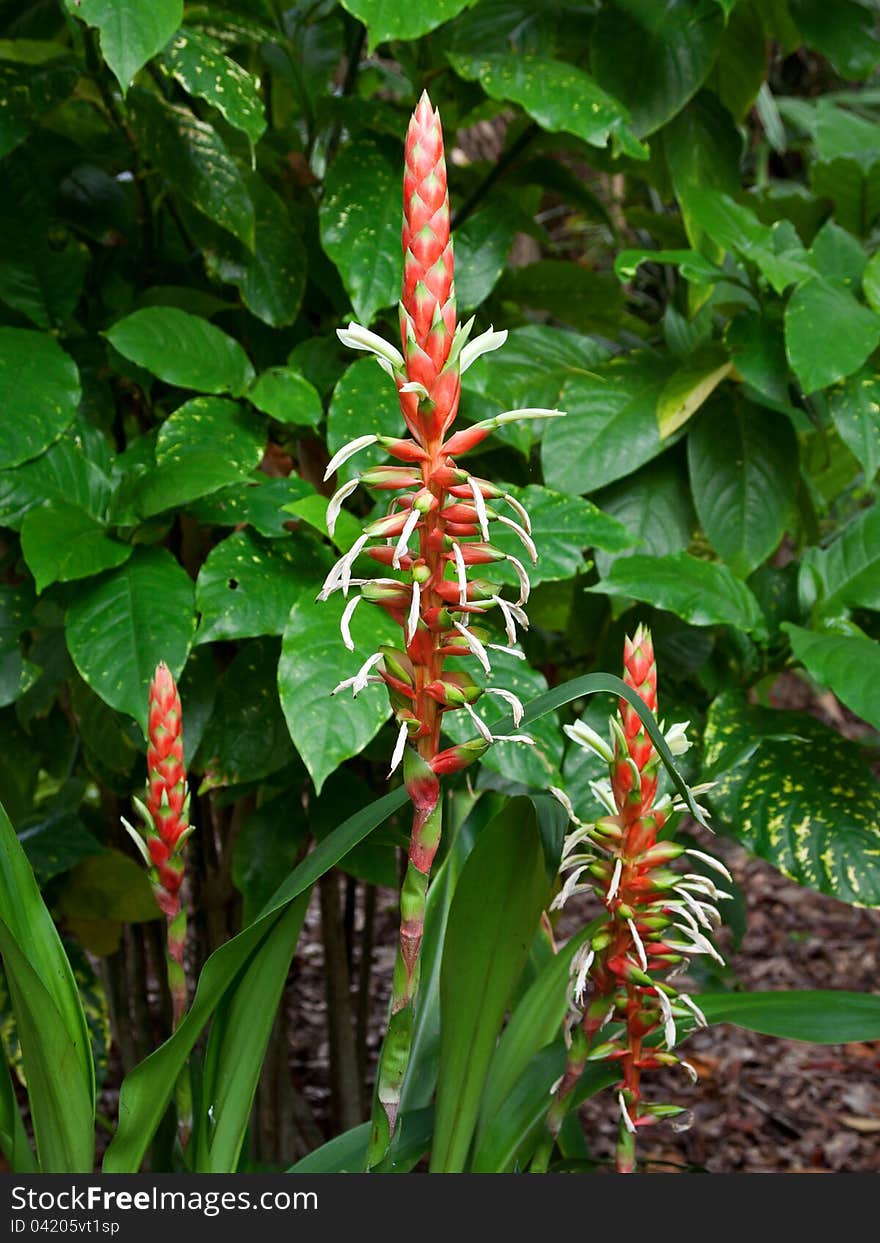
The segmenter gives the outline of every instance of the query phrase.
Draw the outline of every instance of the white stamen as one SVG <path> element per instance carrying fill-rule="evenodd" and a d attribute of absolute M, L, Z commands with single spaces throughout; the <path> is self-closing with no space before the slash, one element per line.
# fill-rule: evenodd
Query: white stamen
<path fill-rule="evenodd" d="M 478 732 L 486 742 L 493 743 L 493 736 L 487 725 L 482 720 L 473 708 L 471 704 L 465 701 L 463 706 L 468 714 L 471 718 Z"/>
<path fill-rule="evenodd" d="M 526 509 L 518 499 L 508 493 L 503 495 L 502 499 L 513 508 L 518 515 L 526 532 L 531 535 L 532 529 L 530 517 Z"/>
<path fill-rule="evenodd" d="M 344 644 L 349 651 L 355 651 L 355 645 L 350 632 L 350 623 L 354 612 L 363 597 L 359 595 L 355 595 L 349 600 L 342 615 L 340 623 L 340 627 Z"/>
<path fill-rule="evenodd" d="M 462 349 L 459 357 L 460 369 L 460 374 L 464 374 L 477 358 L 484 354 L 495 350 L 504 344 L 507 338 L 507 330 L 495 331 L 491 327 L 472 341 L 468 342 Z"/>
<path fill-rule="evenodd" d="M 718 962 L 722 966 L 726 965 L 725 960 L 707 937 L 685 925 L 675 923 L 673 926 L 690 938 L 698 951 L 708 955 Z"/>
<path fill-rule="evenodd" d="M 520 408 L 501 413 L 490 421 L 497 426 L 526 419 L 538 419 L 564 417 L 566 412 L 557 409 L 539 408 Z"/>
<path fill-rule="evenodd" d="M 498 696 L 511 706 L 514 726 L 518 727 L 523 717 L 524 712 L 524 708 L 521 702 L 517 696 L 511 692 L 501 688 L 486 688 L 485 693 Z"/>
<path fill-rule="evenodd" d="M 328 533 L 332 538 L 335 530 L 335 526 L 341 511 L 343 502 L 358 486 L 359 480 L 355 478 L 347 482 L 340 488 L 335 493 L 328 504 L 326 515 L 326 521 Z"/>
<path fill-rule="evenodd" d="M 622 1121 L 627 1131 L 634 1135 L 638 1132 L 628 1112 L 624 1098 L 623 1093 L 619 1091 L 618 1096 L 618 1102 Z"/>
<path fill-rule="evenodd" d="M 582 823 L 576 815 L 571 801 L 566 793 L 558 787 L 550 786 L 549 792 L 562 806 L 566 812 L 570 821 L 575 824 L 579 825 Z"/>
<path fill-rule="evenodd" d="M 417 393 L 420 398 L 424 399 L 428 397 L 428 391 L 424 385 L 416 381 L 410 381 L 399 388 L 399 393 Z"/>
<path fill-rule="evenodd" d="M 466 566 L 460 546 L 456 541 L 453 541 L 452 550 L 455 563 L 458 580 L 459 590 L 459 604 L 464 605 L 467 603 L 467 571 Z"/>
<path fill-rule="evenodd" d="M 408 736 L 408 726 L 405 721 L 400 728 L 392 755 L 388 778 L 392 775 L 402 761 Z"/>
<path fill-rule="evenodd" d="M 408 551 L 408 543 L 413 531 L 423 516 L 420 511 L 413 507 L 408 515 L 394 551 L 392 562 L 393 568 L 400 568 L 401 557 Z"/>
<path fill-rule="evenodd" d="M 377 442 L 378 436 L 371 434 L 359 437 L 344 446 L 333 456 L 328 464 L 323 477 L 325 481 L 331 477 L 339 467 L 363 449 Z"/>
<path fill-rule="evenodd" d="M 351 581 L 351 567 L 369 538 L 366 534 L 362 534 L 343 557 L 338 560 L 327 576 L 318 597 L 321 600 L 325 600 L 335 591 L 341 587 L 346 597 Z"/>
<path fill-rule="evenodd" d="M 336 329 L 337 336 L 342 343 L 350 348 L 370 352 L 391 364 L 392 368 L 403 369 L 405 364 L 403 356 L 395 347 L 380 336 L 355 322 L 350 322 L 346 329 Z"/>
<path fill-rule="evenodd" d="M 643 942 L 632 919 L 626 919 L 630 932 L 639 960 L 640 965 L 643 971 L 647 971 L 648 961 Z"/>
<path fill-rule="evenodd" d="M 549 1094 L 552 1096 L 555 1095 L 565 1076 L 564 1073 L 558 1077 L 551 1086 Z"/>
<path fill-rule="evenodd" d="M 468 485 L 473 497 L 478 522 L 483 540 L 489 542 L 490 536 L 487 513 L 484 499 L 481 491 L 475 480 L 470 476 L 467 481 Z"/>
<path fill-rule="evenodd" d="M 524 605 L 528 600 L 531 588 L 530 580 L 523 564 L 514 556 L 508 553 L 506 560 L 512 564 L 519 580 L 520 588 L 520 596 L 517 602 L 518 606 Z"/>
<path fill-rule="evenodd" d="M 615 897 L 617 893 L 621 877 L 622 869 L 622 860 L 619 856 L 615 862 L 612 878 L 606 896 L 606 903 L 610 903 Z"/>
<path fill-rule="evenodd" d="M 491 673 L 491 667 L 488 655 L 486 649 L 479 639 L 475 636 L 463 625 L 453 619 L 453 625 L 464 638 L 469 649 L 478 660 L 484 669 L 486 673 Z"/>
<path fill-rule="evenodd" d="M 580 877 L 586 869 L 588 865 L 581 865 L 568 875 L 562 887 L 554 899 L 551 905 L 551 911 L 557 909 L 561 909 L 565 902 L 571 897 L 578 887 L 578 882 Z"/>
<path fill-rule="evenodd" d="M 732 883 L 734 878 L 724 864 L 710 855 L 697 849 L 691 848 L 687 848 L 685 852 L 686 853 L 702 860 L 705 864 L 719 873 Z"/>
<path fill-rule="evenodd" d="M 564 731 L 570 739 L 582 748 L 595 754 L 608 763 L 613 762 L 614 753 L 606 741 L 582 719 L 572 724 L 567 724 L 563 726 Z"/>
<path fill-rule="evenodd" d="M 420 587 L 418 582 L 414 580 L 412 583 L 412 596 L 407 620 L 406 633 L 406 640 L 407 644 L 411 643 L 416 631 L 419 619 L 420 609 Z"/>
<path fill-rule="evenodd" d="M 504 515 L 498 514 L 497 520 L 514 531 L 528 552 L 533 564 L 537 564 L 538 556 L 537 549 L 531 537 L 520 524 Z M 484 538 L 488 539 L 488 535 Z"/>

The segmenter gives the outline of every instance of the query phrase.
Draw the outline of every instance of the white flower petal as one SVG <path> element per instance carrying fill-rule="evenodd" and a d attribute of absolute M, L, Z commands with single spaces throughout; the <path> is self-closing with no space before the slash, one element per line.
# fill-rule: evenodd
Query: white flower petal
<path fill-rule="evenodd" d="M 475 636 L 463 625 L 453 619 L 453 624 L 457 631 L 462 634 L 469 649 L 478 660 L 484 669 L 486 673 L 491 673 L 491 667 L 488 655 L 486 649 L 479 639 Z"/>
<path fill-rule="evenodd" d="M 400 728 L 392 755 L 390 767 L 388 774 L 389 779 L 400 764 L 403 758 L 408 736 L 408 726 L 405 721 Z"/>
<path fill-rule="evenodd" d="M 355 651 L 355 645 L 350 632 L 350 624 L 353 613 L 361 601 L 363 597 L 356 595 L 347 603 L 341 618 L 340 627 L 344 644 L 349 651 Z"/>
<path fill-rule="evenodd" d="M 359 480 L 355 478 L 347 482 L 338 489 L 329 502 L 326 513 L 326 521 L 328 533 L 332 537 L 344 501 L 358 486 Z"/>
<path fill-rule="evenodd" d="M 408 515 L 404 526 L 396 545 L 392 561 L 393 568 L 400 568 L 400 558 L 407 553 L 409 538 L 423 515 L 414 506 Z"/>
<path fill-rule="evenodd" d="M 363 449 L 377 442 L 378 436 L 371 434 L 359 437 L 344 446 L 333 456 L 328 464 L 323 477 L 325 481 L 331 477 L 339 467 Z"/>
<path fill-rule="evenodd" d="M 486 688 L 485 693 L 498 696 L 511 706 L 514 726 L 518 727 L 523 717 L 524 709 L 522 703 L 514 693 L 502 688 Z"/>
<path fill-rule="evenodd" d="M 472 341 L 468 342 L 462 349 L 459 357 L 460 369 L 460 374 L 464 374 L 477 358 L 486 353 L 496 350 L 505 343 L 508 334 L 506 330 L 496 331 L 491 327 Z"/>
<path fill-rule="evenodd" d="M 370 352 L 390 363 L 393 368 L 404 369 L 405 361 L 399 350 L 380 336 L 355 322 L 350 322 L 346 329 L 336 329 L 337 336 L 342 343 L 350 348 Z"/>
<path fill-rule="evenodd" d="M 475 480 L 470 476 L 467 481 L 470 490 L 472 494 L 479 524 L 483 540 L 488 543 L 490 539 L 490 535 L 488 523 L 488 519 L 485 502 L 481 491 Z"/>

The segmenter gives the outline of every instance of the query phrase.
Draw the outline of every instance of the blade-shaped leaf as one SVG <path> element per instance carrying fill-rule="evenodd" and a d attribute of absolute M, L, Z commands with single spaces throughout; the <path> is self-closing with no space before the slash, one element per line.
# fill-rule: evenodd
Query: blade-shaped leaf
<path fill-rule="evenodd" d="M 786 990 L 782 991 L 751 992 L 698 995 L 697 1001 L 710 1023 L 727 1022 L 765 1035 L 823 1044 L 831 1044 L 880 1040 L 880 996 L 839 990 Z"/>

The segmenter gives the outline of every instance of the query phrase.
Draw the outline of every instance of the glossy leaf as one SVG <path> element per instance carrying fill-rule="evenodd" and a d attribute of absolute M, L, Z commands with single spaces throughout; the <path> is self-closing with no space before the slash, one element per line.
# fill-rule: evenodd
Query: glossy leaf
<path fill-rule="evenodd" d="M 880 676 L 880 644 L 876 641 L 859 635 L 829 634 L 816 633 L 785 622 L 783 628 L 789 636 L 795 658 L 803 664 L 812 678 L 821 685 L 830 688 L 850 710 L 880 730 L 880 703 L 876 690 Z"/>
<path fill-rule="evenodd" d="M 829 410 L 840 437 L 862 466 L 868 484 L 873 480 L 880 465 L 880 380 L 872 368 L 864 368 L 833 387 L 828 395 Z M 880 301 L 873 309 L 880 307 Z"/>
<path fill-rule="evenodd" d="M 695 352 L 667 380 L 658 398 L 657 413 L 660 437 L 666 439 L 684 426 L 709 398 L 721 382 L 731 373 L 733 366 L 725 351 L 719 347 L 710 345 Z"/>
<path fill-rule="evenodd" d="M 832 1044 L 880 1040 L 880 999 L 874 995 L 840 990 L 781 990 L 775 991 L 698 994 L 697 1001 L 710 1023 L 727 1022 L 765 1035 L 820 1044 Z"/>
<path fill-rule="evenodd" d="M 283 423 L 315 427 L 320 421 L 323 413 L 320 398 L 312 384 L 299 372 L 289 367 L 273 367 L 260 374 L 248 393 L 248 398 L 257 408 Z"/>
<path fill-rule="evenodd" d="M 163 48 L 181 24 L 183 17 L 183 0 L 151 0 L 146 6 L 139 0 L 65 0 L 68 11 L 100 31 L 101 52 L 118 80 L 124 95 L 134 77 L 145 64 Z"/>
<path fill-rule="evenodd" d="M 45 505 L 32 508 L 25 515 L 21 530 L 22 552 L 35 580 L 37 593 L 55 581 L 65 582 L 90 576 L 122 564 L 131 555 L 132 546 L 112 538 L 103 526 L 78 506 L 57 499 Z"/>
<path fill-rule="evenodd" d="M 254 378 L 253 368 L 239 343 L 206 320 L 173 307 L 146 307 L 115 323 L 106 335 L 111 344 L 125 357 L 168 383 L 209 393 L 230 393 L 241 396 Z"/>
<path fill-rule="evenodd" d="M 256 143 L 266 129 L 266 119 L 259 93 L 259 80 L 254 78 L 234 60 L 226 55 L 222 44 L 204 33 L 184 27 L 173 40 L 162 58 L 167 69 L 189 94 L 202 98 L 215 107 L 229 124 L 243 131 L 252 143 Z"/>
<path fill-rule="evenodd" d="M 404 425 L 394 382 L 376 364 L 373 359 L 363 358 L 352 363 L 341 376 L 333 392 L 327 418 L 327 448 L 332 455 L 354 438 L 356 428 L 358 434 L 403 435 Z M 370 446 L 342 466 L 336 474 L 338 484 L 355 476 L 366 467 L 387 460 L 384 451 L 377 446 Z"/>
<path fill-rule="evenodd" d="M 13 467 L 35 457 L 52 444 L 72 424 L 80 399 L 80 383 L 76 365 L 50 335 L 19 328 L 1 327 L 0 332 L 0 469 Z"/>
<path fill-rule="evenodd" d="M 790 364 L 805 393 L 812 393 L 856 372 L 880 342 L 880 316 L 861 305 L 843 283 L 816 277 L 803 282 L 795 291 L 787 306 L 785 316 L 785 333 L 786 349 Z"/>
<path fill-rule="evenodd" d="M 607 576 L 608 568 L 616 558 L 645 552 L 659 557 L 687 548 L 697 522 L 686 478 L 683 471 L 671 455 L 665 455 L 602 491 L 596 498 L 601 510 L 619 520 L 629 531 L 632 543 L 630 548 L 614 555 L 597 551 L 596 563 L 602 575 Z"/>
<path fill-rule="evenodd" d="M 430 4 L 422 0 L 417 0 L 413 3 L 402 5 L 393 0 L 343 0 L 343 7 L 367 27 L 369 39 L 368 47 L 371 52 L 381 43 L 391 40 L 413 40 L 429 32 L 441 24 L 453 18 L 464 9 L 473 4 L 476 0 L 431 0 Z"/>
<path fill-rule="evenodd" d="M 880 610 L 880 505 L 874 504 L 846 525 L 826 548 L 811 547 L 804 554 L 801 571 L 801 593 L 809 598 L 804 602 L 815 603 L 820 614 L 833 616 L 845 608 L 860 607 Z"/>

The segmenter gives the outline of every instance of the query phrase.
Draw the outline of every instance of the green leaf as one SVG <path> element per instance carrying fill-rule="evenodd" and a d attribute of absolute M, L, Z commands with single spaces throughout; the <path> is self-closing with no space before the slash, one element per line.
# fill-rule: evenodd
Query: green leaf
<path fill-rule="evenodd" d="M 808 48 L 827 57 L 842 78 L 860 80 L 868 77 L 880 59 L 880 45 L 876 33 L 876 20 L 864 5 L 854 0 L 837 0 L 832 9 L 822 0 L 790 0 L 791 16 L 798 27 Z"/>
<path fill-rule="evenodd" d="M 817 273 L 821 276 L 841 282 L 855 292 L 859 290 L 867 262 L 867 257 L 861 243 L 850 233 L 840 227 L 832 220 L 827 220 L 817 233 L 808 253 Z"/>
<path fill-rule="evenodd" d="M 456 297 L 460 314 L 479 306 L 489 295 L 505 269 L 510 249 L 519 230 L 519 218 L 507 200 L 498 197 L 465 219 L 463 223 L 455 232 Z"/>
<path fill-rule="evenodd" d="M 332 455 L 354 438 L 355 431 L 360 435 L 373 434 L 399 436 L 404 434 L 404 425 L 395 384 L 372 358 L 362 358 L 351 364 L 340 378 L 333 392 L 327 418 L 327 449 Z M 387 457 L 384 450 L 376 446 L 370 446 L 346 463 L 337 471 L 336 479 L 339 484 L 358 475 L 365 467 L 385 461 Z"/>
<path fill-rule="evenodd" d="M 431 1158 L 431 1172 L 458 1172 L 464 1168 L 493 1051 L 514 988 L 524 966 L 546 896 L 544 859 L 533 806 L 527 799 L 514 799 L 481 835 L 464 868 L 452 901 L 441 969 L 441 1038 L 435 1130 Z"/>
<path fill-rule="evenodd" d="M 880 312 L 880 253 L 875 253 L 868 261 L 864 268 L 862 275 L 862 288 L 865 298 L 872 310 Z"/>
<path fill-rule="evenodd" d="M 638 550 L 659 556 L 685 549 L 690 542 L 696 522 L 686 477 L 671 455 L 664 455 L 660 459 L 612 485 L 597 496 L 597 502 L 604 512 L 619 520 L 631 534 L 631 548 L 613 556 L 600 552 L 596 556 L 597 567 L 603 576 L 607 576 L 609 566 L 620 556 L 625 557 Z"/>
<path fill-rule="evenodd" d="M 792 880 L 847 902 L 870 906 L 880 906 L 880 787 L 865 763 L 862 749 L 806 714 L 751 707 L 738 692 L 725 692 L 710 707 L 705 731 L 703 779 L 717 782 L 707 797 L 714 812 L 746 848 L 772 864 Z"/>
<path fill-rule="evenodd" d="M 285 506 L 314 494 L 312 486 L 297 476 L 270 478 L 259 473 L 256 478 L 225 486 L 210 496 L 199 500 L 190 507 L 190 511 L 199 523 L 230 527 L 248 524 L 267 539 L 289 538 L 291 518 L 284 510 Z"/>
<path fill-rule="evenodd" d="M 223 639 L 229 640 L 264 635 L 283 634 L 293 604 L 303 596 L 313 601 L 316 590 L 329 566 L 326 548 L 314 541 L 265 542 L 251 532 L 239 530 L 213 548 L 200 570 L 196 586 L 196 609 L 202 615 L 195 641 L 200 644 Z"/>
<path fill-rule="evenodd" d="M 242 347 L 235 339 L 205 320 L 173 307 L 145 307 L 116 322 L 105 334 L 115 349 L 126 358 L 149 371 L 167 383 L 210 393 L 229 393 L 242 396 L 254 378 L 254 371 Z"/>
<path fill-rule="evenodd" d="M 83 679 L 108 705 L 135 718 L 146 733 L 148 688 L 158 663 L 164 660 L 176 678 L 181 674 L 192 641 L 194 625 L 192 581 L 166 549 L 137 548 L 128 562 L 80 589 L 67 610 L 66 635 L 70 654 Z"/>
<path fill-rule="evenodd" d="M 318 392 L 300 372 L 290 367 L 279 366 L 268 369 L 259 375 L 247 394 L 248 398 L 257 408 L 285 424 L 314 427 L 318 425 L 324 413 Z"/>
<path fill-rule="evenodd" d="M 15 466 L 37 456 L 47 448 L 68 428 L 75 417 L 81 394 L 77 366 L 50 335 L 25 329 L 2 327 L 0 331 L 0 469 Z"/>
<path fill-rule="evenodd" d="M 286 1172 L 292 1174 L 347 1173 L 364 1173 L 370 1138 L 371 1125 L 368 1121 L 328 1141 L 289 1168 Z M 383 1162 L 376 1168 L 377 1172 L 392 1172 L 409 1171 L 430 1148 L 434 1121 L 433 1106 L 402 1114 L 398 1118 L 393 1139 Z"/>
<path fill-rule="evenodd" d="M 103 850 L 84 859 L 73 869 L 59 897 L 59 908 L 67 920 L 104 920 L 122 923 L 140 923 L 159 919 L 161 914 L 156 902 L 148 876 L 141 862 L 117 850 Z"/>
<path fill-rule="evenodd" d="M 17 64 L 0 64 L 0 158 L 5 157 L 21 144 L 40 119 L 68 97 L 77 80 L 77 67 L 69 61 L 62 64 L 30 65 L 24 60 Z M 15 40 L 14 44 L 19 47 L 25 40 Z"/>
<path fill-rule="evenodd" d="M 788 369 L 781 323 L 758 313 L 745 313 L 730 321 L 725 332 L 725 343 L 732 356 L 736 371 L 742 378 L 760 404 L 766 404 L 772 409 L 783 409 L 790 405 L 788 386 Z"/>
<path fill-rule="evenodd" d="M 21 827 L 18 836 L 41 888 L 54 877 L 70 870 L 86 857 L 102 853 L 104 848 L 85 827 L 80 819 L 70 810 L 53 809 L 50 813 L 35 821 L 28 821 Z"/>
<path fill-rule="evenodd" d="M 132 554 L 132 546 L 113 539 L 101 524 L 77 506 L 58 499 L 28 510 L 23 521 L 21 531 L 22 552 L 35 580 L 37 593 L 41 593 L 50 584 L 57 581 L 65 582 L 93 575 L 122 564 Z"/>
<path fill-rule="evenodd" d="M 779 546 L 794 502 L 799 475 L 797 439 L 789 421 L 731 395 L 730 399 L 713 403 L 690 432 L 688 439 L 688 459 L 693 497 L 700 523 L 714 548 L 737 575 L 746 577 Z"/>
<path fill-rule="evenodd" d="M 880 671 L 880 645 L 874 640 L 856 635 L 821 634 L 784 622 L 782 628 L 788 633 L 795 658 L 803 664 L 812 678 L 821 685 L 829 687 L 851 711 L 880 730 L 880 704 L 876 692 Z"/>
<path fill-rule="evenodd" d="M 662 137 L 663 149 L 676 197 L 680 205 L 687 235 L 692 245 L 717 259 L 720 247 L 699 227 L 690 210 L 690 198 L 694 190 L 710 188 L 732 195 L 739 193 L 739 164 L 742 151 L 742 139 L 730 115 L 715 95 L 705 90 L 691 101 L 664 129 Z"/>
<path fill-rule="evenodd" d="M 801 589 L 803 596 L 818 597 L 819 615 L 834 616 L 847 607 L 861 607 L 880 610 L 880 505 L 875 503 L 847 525 L 827 548 L 810 547 L 804 554 L 801 573 Z M 812 579 L 812 590 L 808 590 L 807 578 Z"/>
<path fill-rule="evenodd" d="M 64 323 L 75 309 L 81 295 L 89 254 L 84 245 L 70 237 L 61 242 L 55 229 L 51 229 L 48 207 L 41 185 L 23 162 L 10 161 L 7 170 L 8 185 L 7 196 L 0 206 L 0 299 L 23 314 L 39 328 L 48 329 Z"/>
<path fill-rule="evenodd" d="M 630 125 L 630 115 L 619 99 L 600 86 L 594 78 L 574 64 L 528 53 L 502 55 L 458 52 L 448 52 L 448 59 L 457 73 L 468 80 L 478 82 L 491 99 L 518 103 L 544 129 L 550 132 L 568 132 L 595 147 L 606 147 L 610 139 L 616 152 L 638 159 L 646 158 L 646 150 L 636 138 Z"/>
<path fill-rule="evenodd" d="M 499 286 L 499 296 L 517 302 L 535 310 L 545 311 L 580 331 L 588 332 L 597 331 L 609 336 L 617 331 L 623 311 L 623 298 L 618 283 L 608 275 L 592 271 L 577 263 L 555 259 L 542 259 L 524 266 L 508 270 Z"/>
<path fill-rule="evenodd" d="M 174 34 L 183 20 L 183 0 L 152 0 L 147 6 L 139 0 L 65 0 L 68 11 L 99 31 L 103 55 L 125 94 L 133 78 L 154 55 L 160 51 Z"/>
<path fill-rule="evenodd" d="M 146 157 L 158 169 L 171 173 L 173 191 L 223 229 L 237 238 L 252 251 L 255 246 L 255 221 L 254 206 L 241 172 L 214 128 L 194 115 L 189 109 L 170 103 L 150 92 L 138 90 L 131 94 L 131 119 L 138 142 Z"/>
<path fill-rule="evenodd" d="M 760 6 L 756 3 L 736 3 L 721 39 L 716 64 L 710 79 L 720 99 L 738 124 L 742 123 L 766 79 L 768 52 L 768 43 Z"/>
<path fill-rule="evenodd" d="M 751 210 L 728 195 L 711 188 L 695 187 L 690 190 L 689 209 L 696 225 L 721 247 L 754 263 L 775 291 L 780 294 L 791 284 L 814 275 L 806 252 L 800 244 L 789 221 L 778 221 L 773 227 L 762 224 Z"/>
<path fill-rule="evenodd" d="M 732 625 L 760 639 L 766 635 L 766 622 L 752 593 L 724 565 L 699 559 L 684 552 L 654 558 L 638 554 L 617 560 L 611 568 L 608 577 L 588 590 L 640 600 L 673 613 L 695 626 Z"/>
<path fill-rule="evenodd" d="M 829 411 L 841 439 L 863 467 L 866 483 L 872 482 L 880 465 L 880 378 L 874 370 L 866 367 L 856 372 L 832 388 L 828 394 Z M 875 311 L 880 305 L 879 300 Z"/>
<path fill-rule="evenodd" d="M 345 147 L 331 165 L 326 177 L 324 197 L 319 212 L 322 246 L 339 271 L 358 320 L 368 326 L 378 310 L 395 304 L 400 294 L 402 265 L 400 234 L 400 179 L 399 160 L 369 139 Z"/>
<path fill-rule="evenodd" d="M 718 386 L 732 372 L 733 366 L 724 348 L 713 342 L 694 352 L 667 380 L 658 398 L 657 415 L 660 437 L 665 440 L 681 428 L 707 400 Z"/>
<path fill-rule="evenodd" d="M 206 774 L 199 793 L 222 786 L 257 782 L 294 762 L 295 757 L 279 702 L 276 684 L 280 646 L 276 639 L 256 639 L 241 647 L 224 675 L 212 714 L 204 733 L 198 757 Z"/>
<path fill-rule="evenodd" d="M 259 464 L 265 448 L 266 432 L 263 422 L 234 402 L 225 399 L 205 397 L 193 399 L 178 408 L 160 427 L 156 442 L 155 466 L 136 481 L 133 498 L 138 512 L 145 517 L 182 505 L 249 476 Z"/>
<path fill-rule="evenodd" d="M 299 791 L 293 788 L 265 802 L 245 820 L 233 846 L 232 857 L 232 880 L 244 899 L 242 925 L 250 924 L 276 890 L 279 875 L 285 875 L 294 868 L 310 826 L 305 817 Z"/>
<path fill-rule="evenodd" d="M 404 5 L 395 0 L 342 0 L 344 8 L 367 27 L 369 40 L 368 51 L 372 53 L 379 44 L 391 40 L 412 40 L 417 39 L 458 15 L 463 10 L 476 2 L 476 0 L 433 0 L 429 3 L 420 0 Z"/>
<path fill-rule="evenodd" d="M 879 1040 L 880 1036 L 880 998 L 872 994 L 832 990 L 786 990 L 779 991 L 700 994 L 695 998 L 710 1024 L 729 1022 L 746 1029 L 770 1036 L 819 1044 L 835 1044 Z"/>
<path fill-rule="evenodd" d="M 839 282 L 816 277 L 804 281 L 793 293 L 785 312 L 785 340 L 789 361 L 805 393 L 813 393 L 857 371 L 880 342 L 880 316 L 858 303 L 847 287 Z"/>
<path fill-rule="evenodd" d="M 653 132 L 678 112 L 700 87 L 711 69 L 724 29 L 724 16 L 715 0 L 670 0 L 659 6 L 652 0 L 619 0 L 614 6 L 602 8 L 593 26 L 591 46 L 591 61 L 595 75 L 602 87 L 624 103 L 631 110 L 635 132 L 641 137 Z"/>
<path fill-rule="evenodd" d="M 348 691 L 336 698 L 330 694 L 340 680 L 355 673 L 362 661 L 383 642 L 400 642 L 400 630 L 383 611 L 366 604 L 356 611 L 350 628 L 358 654 L 345 653 L 340 634 L 340 619 L 345 603 L 339 592 L 323 603 L 306 596 L 293 605 L 284 634 L 278 673 L 279 694 L 290 735 L 319 793 L 325 780 L 344 760 L 359 753 L 378 731 L 391 712 L 384 686 L 369 686 L 353 701 Z"/>
<path fill-rule="evenodd" d="M 43 1172 L 91 1172 L 93 1159 L 94 1075 L 88 1031 L 75 980 L 53 921 L 41 897 L 30 866 L 6 814 L 0 806 L 0 945 L 22 1050 L 40 1166 Z"/>
<path fill-rule="evenodd" d="M 164 66 L 189 94 L 200 97 L 216 108 L 230 125 L 244 132 L 253 145 L 265 131 L 267 122 L 259 92 L 259 82 L 239 64 L 225 54 L 222 43 L 201 32 L 184 27 L 173 40 L 163 56 Z"/>
<path fill-rule="evenodd" d="M 103 516 L 113 490 L 102 460 L 102 449 L 106 449 L 102 434 L 80 419 L 73 424 L 66 434 L 41 455 L 13 469 L 0 471 L 0 524 L 15 529 L 20 529 L 24 515 L 29 509 L 46 501 L 62 500 L 76 505 L 97 519 Z"/>
<path fill-rule="evenodd" d="M 549 422 L 542 444 L 542 463 L 546 482 L 551 488 L 574 494 L 586 493 L 624 476 L 658 455 L 663 449 L 656 417 L 657 401 L 671 371 L 671 361 L 652 354 L 638 352 L 620 356 L 591 368 L 591 374 L 573 377 L 566 382 L 561 397 L 561 408 L 567 411 L 567 418 Z"/>

